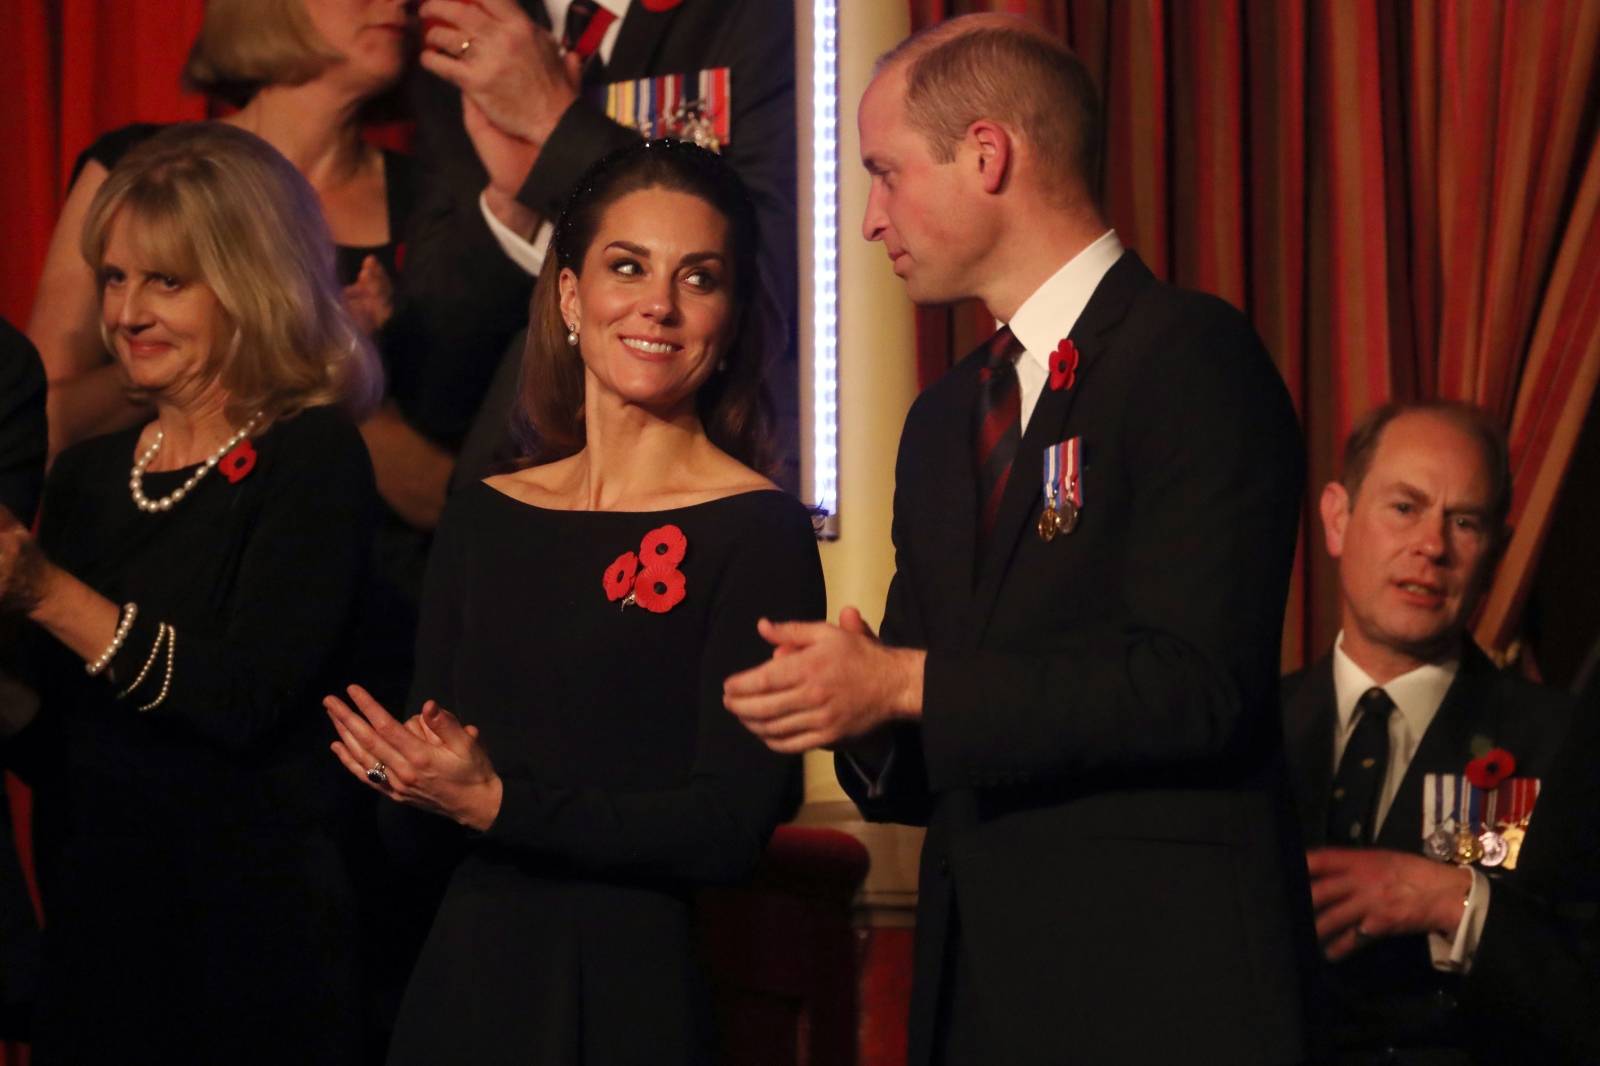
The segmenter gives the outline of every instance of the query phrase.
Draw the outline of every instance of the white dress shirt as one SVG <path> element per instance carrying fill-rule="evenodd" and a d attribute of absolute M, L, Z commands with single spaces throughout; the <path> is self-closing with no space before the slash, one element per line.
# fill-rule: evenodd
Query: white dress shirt
<path fill-rule="evenodd" d="M 1364 693 L 1372 687 L 1381 687 L 1396 707 L 1388 718 L 1389 756 L 1384 779 L 1380 787 L 1374 833 L 1380 829 L 1425 732 L 1433 720 L 1459 670 L 1459 660 L 1424 665 L 1379 685 L 1344 652 L 1342 630 L 1335 642 L 1332 658 L 1336 715 L 1332 758 L 1335 773 L 1357 721 L 1357 704 Z M 1468 970 L 1480 937 L 1489 906 L 1490 884 L 1481 872 L 1472 870 L 1472 885 L 1460 924 L 1453 939 L 1432 933 L 1427 937 L 1434 966 L 1442 970 Z"/>
<path fill-rule="evenodd" d="M 479 206 L 491 232 L 507 257 L 531 275 L 537 276 L 543 265 L 553 233 L 554 220 L 543 220 L 530 241 L 504 224 L 490 209 L 485 195 L 480 193 Z M 596 0 L 597 4 L 615 16 L 601 40 L 597 52 L 602 63 L 609 63 L 624 20 L 632 0 Z M 572 0 L 545 0 L 545 7 L 556 36 L 560 38 L 566 15 Z"/>
<path fill-rule="evenodd" d="M 1061 341 L 1068 336 L 1103 277 L 1123 254 L 1124 248 L 1114 230 L 1108 230 L 1068 261 L 1027 298 L 1014 314 L 1008 325 L 1025 350 L 1016 363 L 1021 398 L 1021 418 L 1019 434 L 1024 432 L 1049 375 L 1049 358 Z"/>

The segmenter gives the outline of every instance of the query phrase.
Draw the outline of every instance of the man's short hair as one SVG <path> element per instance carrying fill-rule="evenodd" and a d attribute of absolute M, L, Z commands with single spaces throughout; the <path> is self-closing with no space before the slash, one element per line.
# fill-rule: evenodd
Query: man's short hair
<path fill-rule="evenodd" d="M 1099 96 L 1087 70 L 1079 58 L 1045 30 L 1017 16 L 974 15 L 948 20 L 916 33 L 879 59 L 878 70 L 902 62 L 906 64 L 905 110 L 911 126 L 923 134 L 936 161 L 950 162 L 971 123 L 986 118 L 1008 125 L 1029 143 L 1040 160 L 1040 179 L 1047 182 L 1055 175 L 1076 180 L 1092 199 L 1096 195 L 1102 130 Z"/>
<path fill-rule="evenodd" d="M 1478 442 L 1490 480 L 1489 521 L 1496 534 L 1504 529 L 1512 501 L 1512 481 L 1507 438 L 1499 423 L 1479 406 L 1457 401 L 1433 400 L 1407 403 L 1391 402 L 1370 411 L 1355 424 L 1345 443 L 1341 481 L 1352 502 L 1369 470 L 1384 431 L 1389 424 L 1403 415 L 1428 414 L 1450 422 Z"/>

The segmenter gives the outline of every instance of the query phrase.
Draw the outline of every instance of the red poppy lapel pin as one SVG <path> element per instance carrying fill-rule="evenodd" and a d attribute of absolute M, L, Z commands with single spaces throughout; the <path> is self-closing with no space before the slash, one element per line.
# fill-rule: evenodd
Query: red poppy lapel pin
<path fill-rule="evenodd" d="M 686 577 L 678 567 L 687 554 L 687 539 L 681 529 L 672 523 L 650 530 L 642 539 L 638 552 L 628 551 L 619 556 L 606 569 L 603 575 L 603 586 L 609 602 L 621 601 L 621 609 L 633 603 L 653 613 L 665 613 L 682 601 L 686 593 Z"/>
<path fill-rule="evenodd" d="M 1070 390 L 1074 386 L 1080 359 L 1079 351 L 1071 338 L 1063 338 L 1049 358 L 1049 386 L 1052 391 Z"/>
<path fill-rule="evenodd" d="M 218 461 L 217 468 L 231 484 L 236 484 L 244 478 L 255 468 L 258 453 L 248 438 L 241 441 Z"/>
<path fill-rule="evenodd" d="M 1474 787 L 1486 790 L 1496 789 L 1507 779 L 1514 775 L 1516 767 L 1516 760 L 1508 750 L 1496 747 L 1479 757 L 1469 761 L 1465 769 L 1465 776 Z"/>

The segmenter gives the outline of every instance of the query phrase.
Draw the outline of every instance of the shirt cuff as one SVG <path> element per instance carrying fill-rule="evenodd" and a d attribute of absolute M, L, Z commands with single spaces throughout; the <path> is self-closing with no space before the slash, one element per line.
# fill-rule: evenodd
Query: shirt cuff
<path fill-rule="evenodd" d="M 480 193 L 479 202 L 480 210 L 492 234 L 506 256 L 529 274 L 536 277 L 542 268 L 553 232 L 553 225 L 547 221 L 542 223 L 530 242 L 505 225 L 493 212 L 488 205 L 486 194 Z"/>
<path fill-rule="evenodd" d="M 874 800 L 881 798 L 885 794 L 889 778 L 894 766 L 896 749 L 892 748 L 881 766 L 877 768 L 875 773 L 848 751 L 843 752 L 844 758 L 867 789 L 867 799 Z"/>
<path fill-rule="evenodd" d="M 1472 962 L 1481 938 L 1489 907 L 1491 888 L 1489 880 L 1479 871 L 1473 869 L 1471 887 L 1468 894 L 1461 919 L 1453 938 L 1448 938 L 1436 933 L 1430 933 L 1428 937 L 1429 950 L 1433 966 L 1436 970 L 1466 974 L 1470 972 Z"/>

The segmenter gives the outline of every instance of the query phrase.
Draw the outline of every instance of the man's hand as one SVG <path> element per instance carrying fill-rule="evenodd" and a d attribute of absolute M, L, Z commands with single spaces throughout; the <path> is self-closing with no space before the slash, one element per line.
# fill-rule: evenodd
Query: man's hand
<path fill-rule="evenodd" d="M 482 110 L 470 97 L 462 95 L 463 124 L 476 153 L 489 178 L 488 192 L 492 200 L 516 202 L 515 197 L 525 183 L 539 157 L 539 148 L 530 142 L 506 133 L 489 120 Z M 496 214 L 510 225 L 503 211 L 497 209 Z M 525 227 L 513 224 L 512 228 L 520 232 Z"/>
<path fill-rule="evenodd" d="M 924 651 L 892 648 L 880 644 L 855 608 L 844 609 L 838 627 L 824 622 L 776 624 L 764 619 L 757 624 L 761 636 L 775 647 L 771 661 L 725 679 L 724 705 L 772 750 L 787 754 L 850 743 L 895 719 L 921 717 Z"/>
<path fill-rule="evenodd" d="M 424 19 L 439 21 L 426 31 L 420 61 L 424 68 L 455 85 L 499 130 L 539 147 L 547 140 L 565 111 L 577 98 L 579 62 L 576 56 L 563 55 L 554 36 L 534 23 L 512 0 L 426 0 L 419 12 Z"/>
<path fill-rule="evenodd" d="M 1412 855 L 1384 849 L 1325 848 L 1309 851 L 1307 861 L 1318 937 L 1329 960 L 1343 959 L 1372 939 L 1385 936 L 1434 933 L 1454 937 L 1462 917 L 1464 899 L 1472 884 L 1472 871 Z"/>

